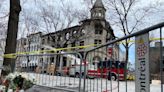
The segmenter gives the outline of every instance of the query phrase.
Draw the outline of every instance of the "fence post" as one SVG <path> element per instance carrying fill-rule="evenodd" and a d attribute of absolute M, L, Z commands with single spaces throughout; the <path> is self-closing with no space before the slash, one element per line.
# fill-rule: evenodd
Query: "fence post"
<path fill-rule="evenodd" d="M 161 92 L 163 92 L 163 72 L 162 74 L 163 70 L 163 50 L 162 37 L 162 28 L 160 28 L 160 73 L 161 87 Z"/>
<path fill-rule="evenodd" d="M 86 62 L 87 52 L 84 52 L 83 63 L 84 61 L 84 81 L 83 88 L 84 86 L 83 91 L 84 92 L 85 92 L 86 79 L 87 74 L 86 69 Z"/>
<path fill-rule="evenodd" d="M 81 55 L 82 54 L 79 54 L 80 58 L 80 73 L 79 86 L 79 92 L 81 92 L 81 85 L 82 73 L 82 65 L 83 59 Z M 85 73 L 85 72 L 84 71 L 84 73 Z M 85 77 L 85 74 L 84 75 Z"/>

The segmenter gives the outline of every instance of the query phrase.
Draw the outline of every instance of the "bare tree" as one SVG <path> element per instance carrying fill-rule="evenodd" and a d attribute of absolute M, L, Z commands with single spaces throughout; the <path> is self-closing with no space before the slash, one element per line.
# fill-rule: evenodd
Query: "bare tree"
<path fill-rule="evenodd" d="M 116 26 L 122 31 L 124 36 L 128 35 L 140 29 L 139 27 L 144 24 L 144 19 L 151 14 L 154 8 L 153 6 L 144 7 L 140 8 L 136 8 L 135 5 L 140 1 L 138 0 L 108 0 L 107 3 L 110 7 L 106 7 L 111 10 L 110 12 L 112 11 L 110 18 L 115 26 Z M 130 45 L 131 47 L 133 43 L 129 43 L 130 39 L 126 39 L 125 42 L 126 43 L 123 43 L 124 48 L 125 46 L 126 54 L 126 64 L 128 61 L 129 56 L 129 51 Z"/>
<path fill-rule="evenodd" d="M 142 28 L 146 25 L 147 25 L 146 19 L 153 15 L 157 8 L 155 7 L 159 5 L 158 4 L 154 5 L 148 4 L 150 5 L 142 6 L 143 7 L 136 6 L 143 0 L 104 0 L 105 3 L 104 4 L 106 5 L 107 13 L 106 19 L 109 20 L 110 24 L 112 24 L 112 28 L 114 25 L 115 29 L 113 30 L 117 31 L 121 31 L 123 33 L 120 35 L 126 36 L 131 34 L 136 31 L 140 30 Z M 125 53 L 126 51 L 125 59 L 126 67 L 127 69 L 127 64 L 129 64 L 129 49 L 132 45 L 134 43 L 129 43 L 131 39 L 129 38 L 130 39 L 126 39 L 124 43 L 121 44 L 125 47 Z M 88 4 L 86 5 L 91 5 L 92 0 L 86 1 L 87 0 L 83 0 Z M 125 77 L 126 79 L 126 76 Z"/>
<path fill-rule="evenodd" d="M 16 43 L 18 28 L 19 14 L 21 10 L 20 1 L 18 0 L 10 0 L 10 9 L 9 18 L 8 25 L 7 34 L 6 45 L 5 50 L 5 54 L 15 53 L 16 51 Z M 14 70 L 15 66 L 15 59 L 13 59 L 5 58 L 4 61 L 3 66 L 4 64 L 4 68 L 7 67 L 11 67 L 11 71 L 7 71 L 5 68 L 2 72 L 2 75 L 5 75 L 9 73 L 10 72 L 14 72 L 15 68 Z"/>
<path fill-rule="evenodd" d="M 2 11 L 0 17 L 0 29 L 2 37 L 1 35 L 0 40 L 1 40 L 0 43 L 0 49 L 4 54 L 5 49 L 4 51 L 5 45 L 5 41 L 6 35 L 5 37 L 6 33 L 5 35 L 7 28 L 7 19 L 9 15 L 10 14 L 3 9 L 7 7 L 5 7 L 3 6 L 4 2 L 4 0 L 0 0 L 0 10 Z"/>
<path fill-rule="evenodd" d="M 78 21 L 87 17 L 85 13 L 84 15 L 85 12 L 76 10 L 75 8 L 74 10 L 71 3 L 65 3 L 64 0 L 61 0 L 60 2 L 61 4 L 59 8 L 60 8 L 60 10 L 53 5 L 44 4 L 43 6 L 39 5 L 40 13 L 38 13 L 41 18 L 42 22 L 45 26 L 44 25 L 46 33 L 51 33 L 53 30 L 53 32 L 60 31 L 66 28 L 69 28 L 73 23 Z M 70 41 L 70 39 L 65 39 L 64 43 L 59 46 L 59 43 L 57 47 L 57 48 L 61 48 L 65 46 L 64 45 L 68 44 L 68 41 Z M 54 42 L 56 42 L 54 37 L 51 34 L 49 35 Z M 76 38 L 76 42 L 78 37 L 79 38 L 81 37 L 79 35 L 79 37 L 72 36 L 70 35 L 71 37 L 69 38 Z M 81 28 L 83 27 L 79 28 L 79 31 L 83 29 Z"/>
<path fill-rule="evenodd" d="M 123 36 L 129 35 L 130 34 L 136 31 L 137 31 L 143 27 L 145 26 L 142 26 L 147 24 L 146 20 L 146 18 L 150 18 L 148 17 L 153 15 L 153 13 L 160 7 L 156 8 L 160 3 L 156 2 L 158 3 L 153 5 L 152 4 L 146 5 L 141 7 L 137 6 L 141 1 L 142 0 L 104 0 L 105 3 L 104 3 L 107 9 L 107 14 L 106 19 L 110 21 L 110 24 L 116 28 L 115 30 L 120 30 L 123 34 Z M 129 43 L 130 39 L 127 39 L 123 45 L 125 47 L 126 51 L 126 61 L 128 61 L 129 48 L 133 44 Z M 92 5 L 94 0 L 83 0 L 88 7 Z"/>
<path fill-rule="evenodd" d="M 18 40 L 21 40 L 22 38 L 26 38 L 25 43 L 25 44 L 21 42 L 19 42 L 19 46 L 16 48 L 20 48 L 23 49 L 23 52 L 30 52 L 32 48 L 31 49 L 32 41 L 32 37 L 31 39 L 30 35 L 39 31 L 37 30 L 41 30 L 39 28 L 39 23 L 38 23 L 39 21 L 34 17 L 36 16 L 33 16 L 29 15 L 28 11 L 26 11 L 24 10 L 21 15 L 22 15 L 22 17 L 21 21 L 22 19 L 21 23 L 23 24 L 23 27 L 20 31 L 19 29 L 19 32 L 21 39 Z M 24 58 L 24 61 L 27 61 L 27 67 L 26 71 L 29 71 L 29 67 L 30 57 L 28 53 L 26 53 L 26 58 Z M 18 57 L 18 61 L 19 63 L 19 59 Z M 22 58 L 24 57 L 19 57 Z"/>
<path fill-rule="evenodd" d="M 79 22 L 79 20 L 87 18 L 87 16 L 84 11 L 80 11 L 72 7 L 73 5 L 70 3 L 66 3 L 62 0 L 60 1 L 61 5 L 58 7 L 53 6 L 55 5 L 45 4 L 40 4 L 38 5 L 40 10 L 39 13 L 37 13 L 40 18 L 39 18 L 41 22 L 40 21 L 40 25 L 44 25 L 42 26 L 44 30 L 48 35 L 48 38 L 46 39 L 50 39 L 47 41 L 54 44 L 53 45 L 52 47 L 57 48 L 65 48 L 69 45 L 71 45 L 75 44 L 81 40 L 82 38 L 81 36 L 85 34 L 82 31 L 84 25 L 77 26 L 76 33 L 68 32 L 69 28 L 75 24 L 73 23 Z M 60 57 L 58 54 L 56 58 L 59 62 L 60 59 Z M 50 32 L 56 32 L 56 35 L 55 35 Z M 60 31 L 60 33 L 58 32 L 60 34 L 57 34 L 57 31 Z M 56 61 L 55 66 L 57 66 L 57 62 Z M 53 44 L 49 44 L 50 46 Z M 59 52 L 56 53 L 60 53 L 60 50 Z M 69 38 L 66 37 L 69 36 Z M 61 39 L 62 37 L 62 41 Z"/>

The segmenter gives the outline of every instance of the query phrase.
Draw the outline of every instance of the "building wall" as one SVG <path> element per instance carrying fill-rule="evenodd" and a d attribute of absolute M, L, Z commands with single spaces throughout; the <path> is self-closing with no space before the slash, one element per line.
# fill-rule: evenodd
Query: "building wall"
<path fill-rule="evenodd" d="M 51 50 L 54 48 L 63 48 L 80 46 L 81 44 L 79 43 L 84 40 L 84 44 L 81 45 L 85 45 L 95 44 L 95 40 L 101 40 L 101 43 L 97 43 L 97 45 L 104 44 L 108 41 L 106 40 L 108 36 L 108 35 L 112 35 L 106 32 L 108 31 L 112 31 L 110 29 L 106 30 L 103 28 L 106 28 L 106 21 L 104 20 L 91 20 L 88 22 L 83 22 L 83 24 L 82 25 L 76 26 L 69 28 L 64 29 L 61 31 L 56 32 L 43 35 L 39 34 L 38 33 L 27 36 L 25 43 L 23 47 L 25 52 L 28 51 L 47 50 Z M 63 65 L 63 57 L 60 57 L 60 61 L 56 59 L 56 56 L 49 57 L 45 56 L 38 58 L 38 57 L 34 59 L 34 57 L 33 56 L 29 57 L 30 61 L 28 66 L 32 66 L 32 64 L 36 64 L 38 66 L 43 68 L 43 70 L 47 70 L 46 69 L 49 65 L 53 63 L 55 66 L 57 62 L 59 65 Z M 92 60 L 96 57 L 102 58 L 100 59 L 103 60 L 108 56 L 106 51 L 108 46 L 101 49 L 95 54 L 95 52 L 89 53 L 88 57 L 89 56 L 95 56 L 91 58 L 93 59 Z M 102 34 L 95 34 L 95 25 L 96 23 L 100 23 L 103 27 L 102 30 Z M 115 45 L 113 48 L 113 56 L 114 60 L 118 60 L 118 55 L 119 53 L 118 46 Z M 24 59 L 20 59 L 18 60 L 22 60 L 21 66 L 23 67 L 27 66 L 27 57 L 22 58 Z M 76 50 L 81 51 L 85 51 L 93 48 L 95 47 L 89 47 L 91 48 L 79 49 L 72 49 L 73 50 L 76 51 Z M 71 64 L 69 60 L 67 60 L 66 65 L 66 67 L 70 66 L 70 64 Z M 72 50 L 70 48 L 69 50 L 65 50 L 63 51 L 67 52 Z M 75 46 L 71 45 L 75 42 Z M 69 37 L 67 37 L 67 35 L 69 32 Z M 20 45 L 19 44 L 19 49 L 21 49 Z M 42 52 L 45 54 L 48 52 Z M 63 45 L 66 44 L 66 47 Z M 17 50 L 20 51 L 24 51 L 22 50 Z M 110 36 L 111 38 L 114 36 Z M 55 61 L 52 61 L 53 60 Z M 61 70 L 61 67 L 60 68 Z"/>
<path fill-rule="evenodd" d="M 54 48 L 64 48 L 80 46 L 94 44 L 101 45 L 99 44 L 104 44 L 109 41 L 113 39 L 114 37 L 113 31 L 109 24 L 105 19 L 105 11 L 106 11 L 103 4 L 101 2 L 103 1 L 99 0 L 96 0 L 95 4 L 91 10 L 91 15 L 95 15 L 90 17 L 92 18 L 86 19 L 81 21 L 79 25 L 75 26 L 60 30 L 56 32 L 50 33 L 43 35 L 40 36 L 41 41 L 35 42 L 37 41 L 32 41 L 37 39 L 38 35 L 36 32 L 36 34 L 32 34 L 27 37 L 27 43 L 24 47 L 28 50 L 29 46 L 30 47 L 29 51 L 42 50 L 51 50 Z M 43 68 L 43 70 L 46 70 L 46 67 L 51 66 L 49 65 L 54 64 L 54 66 L 59 66 L 63 65 L 65 61 L 63 56 L 61 56 L 57 58 L 57 56 L 50 56 L 52 57 L 43 56 L 36 62 L 34 62 L 38 64 L 38 66 Z M 93 59 L 92 60 L 96 58 L 97 57 L 102 60 L 103 60 L 108 57 L 107 53 L 107 49 L 108 47 L 109 46 L 101 48 L 98 52 L 92 52 L 87 56 L 95 56 L 91 58 Z M 78 48 L 63 50 L 62 51 L 62 52 L 67 52 L 74 51 L 72 52 L 80 51 L 82 55 L 84 51 L 94 48 L 94 45 L 93 47 L 87 48 Z M 118 60 L 119 51 L 118 46 L 115 45 L 113 48 L 113 59 Z M 70 61 L 67 57 L 66 61 L 66 65 L 65 66 L 67 67 L 71 65 Z M 33 58 L 29 57 L 30 59 L 30 64 L 34 61 Z M 41 52 L 45 54 L 50 52 L 43 52 Z M 26 61 L 25 64 L 27 64 L 27 60 L 24 61 Z M 99 11 L 102 11 L 101 14 Z M 61 52 L 61 51 L 57 51 L 59 52 L 57 53 Z M 51 52 L 52 53 L 54 53 L 55 52 Z M 58 68 L 61 69 L 61 67 Z M 100 14 L 100 15 L 96 15 L 99 14 Z M 34 47 L 36 46 L 37 48 Z"/>
<path fill-rule="evenodd" d="M 160 79 L 160 64 L 161 66 L 160 61 L 160 44 L 161 43 L 157 42 L 155 43 L 155 47 L 150 47 L 150 62 L 149 60 L 150 64 L 150 71 L 151 79 Z M 164 53 L 164 49 L 162 46 L 163 50 L 162 52 Z M 164 68 L 163 67 L 163 72 L 164 72 Z M 164 62 L 163 60 L 163 64 L 164 66 Z M 164 54 L 163 57 L 164 59 Z M 164 77 L 164 73 L 163 74 Z"/>
<path fill-rule="evenodd" d="M 36 51 L 36 52 L 41 50 L 41 40 L 42 42 L 41 37 L 42 33 L 40 31 L 39 33 L 31 34 L 28 36 L 26 37 L 28 38 L 22 38 L 17 41 L 17 52 L 23 52 L 25 54 L 27 52 L 32 52 Z M 23 67 L 24 68 L 37 66 L 38 64 L 39 61 L 40 63 L 40 57 L 36 56 L 21 56 L 23 57 L 18 57 L 16 62 L 17 68 Z"/>

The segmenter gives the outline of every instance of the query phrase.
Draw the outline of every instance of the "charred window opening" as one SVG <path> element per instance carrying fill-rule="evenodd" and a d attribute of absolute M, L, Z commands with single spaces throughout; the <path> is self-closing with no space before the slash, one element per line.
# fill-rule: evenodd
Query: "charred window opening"
<path fill-rule="evenodd" d="M 103 26 L 100 24 L 96 24 L 95 27 L 95 34 L 100 34 L 100 36 L 103 32 Z"/>
<path fill-rule="evenodd" d="M 67 57 L 63 57 L 63 65 L 64 67 L 67 66 Z"/>
<path fill-rule="evenodd" d="M 94 42 L 94 44 L 101 44 L 103 42 L 101 40 L 97 39 L 95 39 Z"/>

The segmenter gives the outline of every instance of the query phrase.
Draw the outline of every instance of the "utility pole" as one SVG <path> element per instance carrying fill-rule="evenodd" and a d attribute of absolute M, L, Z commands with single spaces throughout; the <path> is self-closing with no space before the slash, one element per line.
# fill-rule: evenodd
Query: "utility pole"
<path fill-rule="evenodd" d="M 15 53 L 16 51 L 16 50 L 17 34 L 18 30 L 19 14 L 21 10 L 20 1 L 21 0 L 10 0 L 10 10 L 8 23 L 7 36 L 6 41 L 5 54 Z M 3 64 L 4 70 L 3 68 L 2 75 L 6 75 L 11 72 L 14 72 L 15 68 L 15 61 L 16 59 L 5 58 Z"/>

